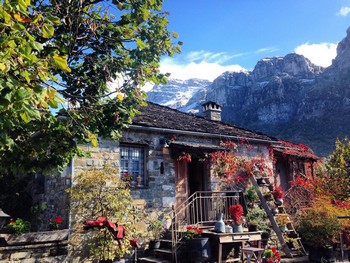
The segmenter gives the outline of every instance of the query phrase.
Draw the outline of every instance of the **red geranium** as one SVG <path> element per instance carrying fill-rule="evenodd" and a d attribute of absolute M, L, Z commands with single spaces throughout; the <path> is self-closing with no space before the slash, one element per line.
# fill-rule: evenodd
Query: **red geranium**
<path fill-rule="evenodd" d="M 61 216 L 58 216 L 58 217 L 54 219 L 54 222 L 58 224 L 62 224 L 63 220 Z"/>
<path fill-rule="evenodd" d="M 49 228 L 52 230 L 56 230 L 60 229 L 61 225 L 63 221 L 62 217 L 60 216 L 57 217 L 52 219 L 51 219 L 49 223 Z"/>
<path fill-rule="evenodd" d="M 193 226 L 189 225 L 188 227 L 187 225 L 187 230 L 184 237 L 186 239 L 192 239 L 198 237 L 200 237 L 203 232 L 203 230 L 198 228 L 198 227 Z"/>
<path fill-rule="evenodd" d="M 236 205 L 231 205 L 229 208 L 229 213 L 231 217 L 235 224 L 241 224 L 241 221 L 243 213 L 243 207 L 239 204 L 234 204 Z"/>

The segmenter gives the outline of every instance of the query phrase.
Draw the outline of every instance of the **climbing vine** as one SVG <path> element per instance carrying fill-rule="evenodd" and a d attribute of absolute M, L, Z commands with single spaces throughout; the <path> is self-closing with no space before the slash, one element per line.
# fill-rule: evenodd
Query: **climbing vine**
<path fill-rule="evenodd" d="M 214 174 L 218 177 L 224 179 L 226 185 L 236 185 L 241 183 L 245 184 L 250 177 L 257 176 L 272 176 L 272 171 L 271 167 L 267 164 L 263 156 L 254 158 L 250 158 L 243 156 L 237 155 L 237 144 L 228 140 L 227 142 L 222 142 L 221 145 L 225 147 L 225 150 L 222 150 L 211 153 L 209 157 L 213 168 Z M 252 150 L 251 146 L 246 148 Z M 246 141 L 244 145 L 246 147 Z"/>

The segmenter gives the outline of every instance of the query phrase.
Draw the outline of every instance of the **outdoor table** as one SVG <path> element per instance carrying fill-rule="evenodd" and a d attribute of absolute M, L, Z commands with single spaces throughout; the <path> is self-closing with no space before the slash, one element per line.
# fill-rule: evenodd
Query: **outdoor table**
<path fill-rule="evenodd" d="M 245 247 L 247 248 L 242 248 L 242 252 L 247 260 L 247 263 L 250 263 L 251 258 L 255 259 L 255 262 L 257 263 L 261 263 L 262 261 L 262 254 L 264 251 L 264 249 L 263 248 L 249 247 Z"/>
<path fill-rule="evenodd" d="M 250 241 L 248 242 L 255 241 L 261 241 L 261 232 L 258 231 L 254 232 L 231 233 L 217 233 L 210 229 L 211 230 L 204 230 L 202 236 L 204 237 L 208 237 L 210 241 L 211 247 L 213 248 L 212 251 L 217 251 L 217 260 L 212 260 L 219 263 L 226 262 L 232 262 L 237 261 L 239 260 L 235 258 L 233 259 L 222 259 L 222 258 L 223 253 L 222 252 L 223 244 L 231 244 L 233 245 L 239 243 L 243 250 L 245 242 Z"/>

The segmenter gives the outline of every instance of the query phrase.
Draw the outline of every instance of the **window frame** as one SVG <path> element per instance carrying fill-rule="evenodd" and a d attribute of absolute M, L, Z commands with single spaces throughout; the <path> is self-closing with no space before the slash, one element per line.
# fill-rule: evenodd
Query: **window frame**
<path fill-rule="evenodd" d="M 131 157 L 130 152 L 131 149 L 139 149 L 141 157 L 140 158 L 140 162 L 141 168 L 139 169 L 140 175 L 143 180 L 142 180 L 140 185 L 137 185 L 136 181 L 136 177 L 134 176 L 133 180 L 131 181 L 131 185 L 135 187 L 140 187 L 140 188 L 149 186 L 148 185 L 148 179 L 146 166 L 147 164 L 147 153 L 148 153 L 147 149 L 147 145 L 139 144 L 137 144 L 121 143 L 119 149 L 120 147 L 119 168 L 120 172 L 119 175 L 121 179 L 124 173 L 125 173 L 125 169 L 123 169 L 122 164 L 122 157 L 123 149 L 127 148 L 128 152 L 128 161 L 130 162 Z M 130 173 L 130 169 L 132 172 L 132 165 L 128 164 L 128 174 Z"/>

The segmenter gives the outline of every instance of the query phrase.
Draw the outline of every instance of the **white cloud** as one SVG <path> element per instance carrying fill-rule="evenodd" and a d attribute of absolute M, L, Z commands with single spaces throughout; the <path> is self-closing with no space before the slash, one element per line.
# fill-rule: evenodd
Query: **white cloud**
<path fill-rule="evenodd" d="M 232 71 L 236 72 L 245 71 L 247 70 L 236 64 L 224 66 L 220 65 L 227 61 L 235 57 L 240 57 L 246 54 L 242 53 L 232 55 L 228 55 L 224 52 L 214 53 L 202 50 L 200 51 L 193 51 L 189 53 L 180 60 L 172 57 L 167 57 L 161 60 L 160 65 L 160 72 L 165 74 L 166 73 L 171 73 L 170 78 L 185 80 L 192 78 L 196 78 L 201 79 L 212 81 L 223 73 L 227 71 Z M 153 88 L 154 83 L 147 83 L 142 89 L 146 92 Z"/>
<path fill-rule="evenodd" d="M 327 67 L 331 65 L 332 61 L 336 56 L 336 53 L 337 43 L 327 43 L 313 44 L 305 43 L 295 48 L 295 53 L 300 54 L 304 56 L 310 60 L 313 63 L 320 66 Z"/>
<path fill-rule="evenodd" d="M 257 49 L 259 50 L 255 51 L 255 54 L 266 53 L 271 53 L 279 50 L 278 48 L 274 47 L 264 47 L 266 48 Z"/>
<path fill-rule="evenodd" d="M 229 55 L 225 52 L 214 53 L 202 50 L 198 51 L 192 51 L 184 58 L 188 61 L 193 62 L 199 62 L 203 61 L 220 64 L 225 62 L 231 59 L 237 55 Z"/>
<path fill-rule="evenodd" d="M 212 81 L 220 75 L 226 71 L 234 71 L 238 72 L 240 71 L 244 71 L 245 69 L 238 65 L 231 65 L 223 66 L 216 62 L 208 62 L 203 60 L 199 62 L 193 62 L 193 61 L 185 63 L 180 63 L 174 59 L 166 58 L 161 61 L 161 65 L 160 70 L 163 73 L 171 73 L 171 78 L 179 79 L 184 80 L 192 78 L 206 79 Z"/>
<path fill-rule="evenodd" d="M 347 16 L 350 12 L 350 7 L 342 7 L 337 14 L 338 15 L 343 16 Z"/>

